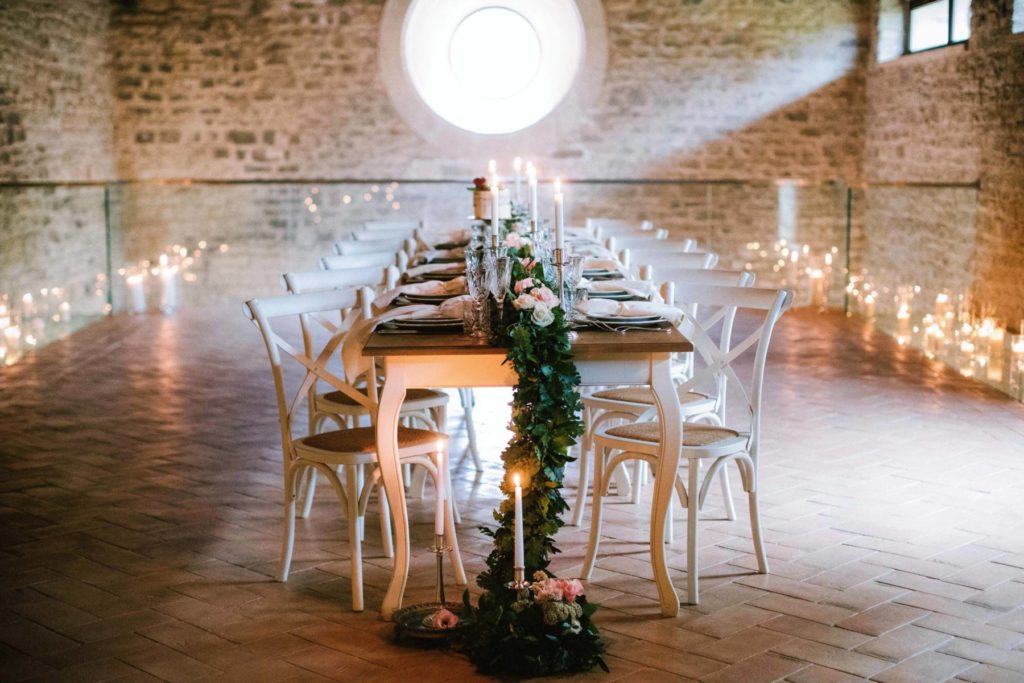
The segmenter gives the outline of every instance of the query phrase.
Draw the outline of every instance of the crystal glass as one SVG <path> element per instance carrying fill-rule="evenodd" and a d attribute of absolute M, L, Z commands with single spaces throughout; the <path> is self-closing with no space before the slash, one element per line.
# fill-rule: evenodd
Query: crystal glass
<path fill-rule="evenodd" d="M 562 301 L 564 313 L 567 319 L 572 319 L 574 312 L 574 307 L 577 300 L 578 290 L 578 286 L 582 278 L 584 256 L 580 255 L 571 255 L 563 260 L 563 290 L 560 294 Z"/>
<path fill-rule="evenodd" d="M 487 314 L 490 291 L 488 284 L 488 269 L 486 264 L 485 249 L 467 249 L 465 254 L 466 262 L 466 277 L 467 289 L 470 299 L 463 308 L 463 317 L 465 332 L 473 337 L 482 338 L 489 337 L 491 332 L 489 315 Z"/>
<path fill-rule="evenodd" d="M 510 282 L 512 267 L 512 259 L 505 255 L 497 255 L 492 257 L 488 274 L 488 288 L 495 301 L 497 310 L 496 315 L 499 330 L 503 325 L 504 301 Z"/>

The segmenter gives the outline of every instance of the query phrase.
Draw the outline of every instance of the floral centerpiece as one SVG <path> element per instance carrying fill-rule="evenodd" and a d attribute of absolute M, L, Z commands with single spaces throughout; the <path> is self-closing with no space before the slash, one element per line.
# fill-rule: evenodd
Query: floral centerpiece
<path fill-rule="evenodd" d="M 505 299 L 510 321 L 502 336 L 508 350 L 505 362 L 513 364 L 519 378 L 513 394 L 511 430 L 515 433 L 501 456 L 506 469 L 502 489 L 506 496 L 494 514 L 497 528 L 481 528 L 495 544 L 476 583 L 484 589 L 475 612 L 475 626 L 467 630 L 466 649 L 473 663 L 483 672 L 500 672 L 529 676 L 585 671 L 597 666 L 608 669 L 601 656 L 606 648 L 591 617 L 598 606 L 587 602 L 579 580 L 555 578 L 549 570 L 550 556 L 558 552 L 553 536 L 563 524 L 561 516 L 569 508 L 561 493 L 565 465 L 572 459 L 567 451 L 584 432 L 579 416 L 582 406 L 578 389 L 580 377 L 572 360 L 567 322 L 549 276 L 533 257 L 529 238 L 512 232 L 504 240 L 513 258 L 512 291 Z M 514 474 L 527 481 L 522 497 L 522 516 L 525 572 L 535 580 L 527 585 L 514 585 Z M 469 608 L 468 591 L 463 599 Z"/>

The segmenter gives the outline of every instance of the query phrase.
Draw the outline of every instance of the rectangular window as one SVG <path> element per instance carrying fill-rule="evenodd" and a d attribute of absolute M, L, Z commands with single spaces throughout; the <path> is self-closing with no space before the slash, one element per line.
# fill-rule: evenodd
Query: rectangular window
<path fill-rule="evenodd" d="M 970 0 L 910 0 L 907 15 L 908 29 L 906 33 L 907 37 L 906 52 L 913 53 L 967 41 L 970 34 Z"/>
<path fill-rule="evenodd" d="M 1012 33 L 1024 33 L 1024 0 L 1014 0 L 1013 4 L 1012 23 Z"/>

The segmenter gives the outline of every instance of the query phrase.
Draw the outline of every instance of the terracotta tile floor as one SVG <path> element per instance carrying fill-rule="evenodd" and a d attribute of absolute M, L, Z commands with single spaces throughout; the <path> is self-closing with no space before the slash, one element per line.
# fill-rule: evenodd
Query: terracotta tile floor
<path fill-rule="evenodd" d="M 25 362 L 0 371 L 0 680 L 113 680 L 470 680 L 473 669 L 458 655 L 396 648 L 376 611 L 390 572 L 373 523 L 366 526 L 366 613 L 350 612 L 346 533 L 328 489 L 322 488 L 311 519 L 299 523 L 295 570 L 287 585 L 271 580 L 278 555 L 281 511 L 279 438 L 266 357 L 256 333 L 233 307 L 224 313 L 111 319 L 43 350 Z M 645 539 L 647 507 L 613 502 L 590 595 L 604 605 L 597 618 L 609 641 L 612 675 L 597 680 L 846 681 L 1024 680 L 1024 408 L 840 317 L 796 313 L 784 319 L 771 357 L 762 465 L 762 497 L 772 575 L 755 575 L 746 523 L 721 521 L 721 499 L 711 499 L 702 525 L 702 603 L 669 621 L 658 616 Z M 507 413 L 507 391 L 479 391 L 478 422 L 487 469 L 478 475 L 463 461 L 456 483 L 465 519 L 460 538 L 468 568 L 475 575 L 488 546 L 473 524 L 489 522 Z M 414 562 L 408 601 L 430 598 L 430 500 L 412 500 Z M 585 529 L 565 528 L 555 570 L 572 576 L 582 560 Z M 685 590 L 683 525 L 670 556 L 677 588 Z M 464 439 L 458 402 L 453 400 L 449 429 Z"/>

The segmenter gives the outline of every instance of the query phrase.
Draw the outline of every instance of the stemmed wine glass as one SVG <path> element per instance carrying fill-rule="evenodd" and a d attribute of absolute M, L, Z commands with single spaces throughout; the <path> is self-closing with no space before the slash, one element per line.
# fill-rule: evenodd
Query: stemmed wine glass
<path fill-rule="evenodd" d="M 490 261 L 490 268 L 488 272 L 488 287 L 496 302 L 498 328 L 500 329 L 503 323 L 504 301 L 510 282 L 512 266 L 511 258 L 506 255 L 496 255 Z"/>

